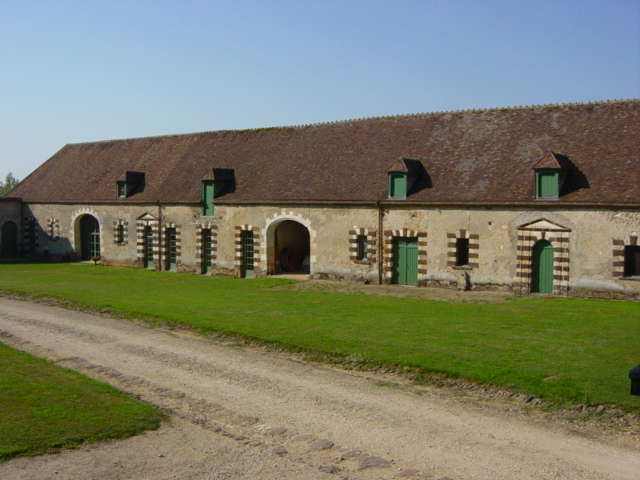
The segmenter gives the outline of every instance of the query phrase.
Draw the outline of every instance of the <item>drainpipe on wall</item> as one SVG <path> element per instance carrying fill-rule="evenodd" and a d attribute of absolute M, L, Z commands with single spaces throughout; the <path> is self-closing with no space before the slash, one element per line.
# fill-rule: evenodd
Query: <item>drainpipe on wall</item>
<path fill-rule="evenodd" d="M 376 205 L 378 212 L 378 250 L 377 248 L 378 256 L 378 285 L 382 285 L 383 275 L 383 266 L 382 262 L 384 257 L 383 254 L 383 217 L 384 213 L 380 204 L 380 200 L 376 201 Z"/>

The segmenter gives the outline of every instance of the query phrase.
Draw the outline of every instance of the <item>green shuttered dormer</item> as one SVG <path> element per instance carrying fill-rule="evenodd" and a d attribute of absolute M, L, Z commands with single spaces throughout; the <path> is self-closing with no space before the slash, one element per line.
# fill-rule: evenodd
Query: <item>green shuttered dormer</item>
<path fill-rule="evenodd" d="M 130 197 L 143 190 L 145 179 L 145 173 L 143 172 L 126 171 L 116 179 L 116 199 L 125 199 Z"/>
<path fill-rule="evenodd" d="M 559 185 L 560 169 L 546 169 L 538 169 L 535 171 L 536 183 L 536 198 L 558 199 L 559 195 Z"/>
<path fill-rule="evenodd" d="M 424 168 L 419 160 L 400 157 L 387 169 L 388 181 L 388 198 L 394 200 L 405 200 L 409 194 L 415 182 L 420 176 L 424 172 Z"/>
<path fill-rule="evenodd" d="M 566 155 L 556 152 L 548 152 L 533 165 L 535 180 L 535 198 L 541 200 L 558 200 L 562 193 L 562 187 L 572 167 L 572 164 Z"/>
<path fill-rule="evenodd" d="M 213 201 L 226 193 L 235 191 L 235 181 L 234 170 L 229 168 L 220 168 L 214 167 L 207 170 L 202 178 L 202 197 L 201 201 L 202 207 L 202 216 L 214 216 L 214 206 Z"/>
<path fill-rule="evenodd" d="M 407 192 L 407 173 L 394 172 L 396 173 L 388 173 L 388 190 L 389 198 L 393 198 L 402 199 L 406 198 Z"/>
<path fill-rule="evenodd" d="M 117 185 L 117 198 L 126 198 L 127 194 L 127 186 L 126 182 L 120 181 L 118 181 L 116 185 Z"/>
<path fill-rule="evenodd" d="M 214 196 L 214 180 L 206 180 L 202 182 L 202 216 L 213 216 L 214 214 L 213 202 Z"/>

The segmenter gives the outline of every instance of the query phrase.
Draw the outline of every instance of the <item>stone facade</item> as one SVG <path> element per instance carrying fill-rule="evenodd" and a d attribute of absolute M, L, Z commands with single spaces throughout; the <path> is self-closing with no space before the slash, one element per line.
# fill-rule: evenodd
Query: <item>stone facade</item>
<path fill-rule="evenodd" d="M 429 208 L 419 207 L 377 208 L 305 205 L 300 207 L 264 206 L 218 206 L 214 217 L 203 217 L 198 206 L 166 206 L 154 204 L 133 206 L 105 205 L 95 206 L 30 204 L 21 209 L 3 210 L 3 222 L 14 221 L 23 226 L 23 243 L 35 242 L 37 253 L 76 259 L 81 249 L 80 220 L 85 214 L 95 217 L 100 225 L 100 255 L 102 264 L 143 268 L 144 229 L 149 226 L 152 232 L 153 270 L 166 270 L 166 230 L 171 227 L 177 234 L 177 272 L 203 273 L 203 230 L 211 231 L 211 274 L 242 276 L 241 232 L 251 231 L 254 276 L 264 276 L 281 272 L 276 247 L 276 231 L 283 222 L 293 222 L 308 232 L 307 246 L 310 277 L 373 283 L 392 283 L 393 257 L 392 245 L 395 238 L 414 237 L 418 239 L 418 285 L 458 288 L 462 269 L 471 289 L 512 291 L 522 295 L 530 292 L 533 246 L 540 240 L 547 240 L 553 247 L 553 294 L 626 298 L 640 298 L 640 278 L 624 278 L 622 269 L 624 245 L 637 245 L 640 232 L 640 217 L 637 211 L 581 209 L 523 211 L 515 208 Z M 455 239 L 468 238 L 468 265 L 456 266 Z M 356 261 L 354 250 L 358 234 L 366 237 L 366 257 Z"/>
<path fill-rule="evenodd" d="M 449 288 L 625 298 L 640 298 L 640 100 L 617 101 L 384 117 L 304 126 L 235 131 L 223 131 L 66 145 L 9 193 L 12 197 L 0 199 L 0 254 L 46 255 L 66 259 L 101 260 L 103 264 L 189 273 L 253 277 L 295 272 L 321 278 L 372 283 L 392 283 Z"/>

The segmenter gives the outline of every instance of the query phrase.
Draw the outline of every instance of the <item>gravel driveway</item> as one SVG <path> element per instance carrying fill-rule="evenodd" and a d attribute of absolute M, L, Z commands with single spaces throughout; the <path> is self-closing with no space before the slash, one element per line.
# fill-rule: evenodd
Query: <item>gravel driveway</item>
<path fill-rule="evenodd" d="M 32 458 L 19 458 L 0 464 L 0 478 L 5 479 L 340 479 L 497 479 L 638 480 L 640 469 L 640 443 L 636 434 L 586 434 L 567 424 L 549 420 L 539 414 L 529 413 L 508 402 L 461 395 L 442 388 L 409 388 L 398 378 L 370 373 L 346 371 L 304 362 L 296 357 L 258 347 L 225 343 L 183 332 L 154 329 L 142 324 L 61 309 L 56 307 L 0 298 L 0 338 L 3 342 L 111 384 L 167 411 L 172 419 L 157 430 L 136 437 Z"/>

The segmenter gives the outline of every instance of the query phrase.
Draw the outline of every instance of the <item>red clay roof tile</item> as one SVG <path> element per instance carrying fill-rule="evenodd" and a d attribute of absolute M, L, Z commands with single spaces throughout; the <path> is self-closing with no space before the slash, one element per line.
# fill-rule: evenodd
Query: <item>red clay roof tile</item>
<path fill-rule="evenodd" d="M 375 118 L 304 126 L 213 132 L 72 144 L 64 147 L 10 192 L 28 202 L 116 202 L 115 182 L 126 171 L 145 172 L 144 187 L 120 202 L 200 203 L 201 181 L 216 169 L 233 169 L 235 186 L 217 199 L 217 203 L 373 202 L 387 199 L 387 169 L 399 158 L 417 159 L 424 169 L 404 202 L 470 204 L 534 203 L 533 165 L 547 152 L 563 152 L 571 166 L 561 197 L 554 203 L 579 204 L 619 204 L 640 205 L 640 100 L 619 101 L 423 114 Z"/>

